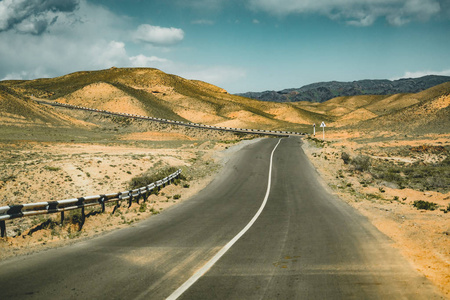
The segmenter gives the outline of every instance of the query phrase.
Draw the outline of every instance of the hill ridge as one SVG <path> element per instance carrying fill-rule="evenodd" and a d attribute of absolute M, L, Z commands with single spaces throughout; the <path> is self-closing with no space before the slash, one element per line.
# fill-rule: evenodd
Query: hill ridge
<path fill-rule="evenodd" d="M 291 88 L 278 91 L 249 92 L 236 94 L 238 95 L 262 101 L 285 102 L 297 102 L 302 101 L 317 102 L 321 103 L 339 96 L 374 95 L 390 95 L 402 93 L 417 93 L 443 83 L 450 81 L 450 76 L 428 75 L 417 78 L 404 78 L 396 80 L 378 79 L 372 80 L 368 79 L 349 82 L 334 81 L 313 83 L 297 88 Z"/>

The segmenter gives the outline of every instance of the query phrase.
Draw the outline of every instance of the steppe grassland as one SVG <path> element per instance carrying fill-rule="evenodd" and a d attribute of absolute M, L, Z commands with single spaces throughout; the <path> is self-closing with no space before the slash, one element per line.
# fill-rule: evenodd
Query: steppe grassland
<path fill-rule="evenodd" d="M 364 133 L 337 131 L 327 132 L 325 143 L 320 139 L 309 138 L 305 140 L 304 150 L 327 184 L 335 194 L 365 215 L 380 230 L 393 240 L 394 247 L 398 248 L 418 270 L 438 286 L 446 296 L 450 295 L 450 195 L 450 166 L 449 162 L 450 134 L 431 134 L 424 136 L 415 136 L 395 135 L 390 132 L 380 132 Z M 428 204 L 423 206 L 417 204 Z"/>

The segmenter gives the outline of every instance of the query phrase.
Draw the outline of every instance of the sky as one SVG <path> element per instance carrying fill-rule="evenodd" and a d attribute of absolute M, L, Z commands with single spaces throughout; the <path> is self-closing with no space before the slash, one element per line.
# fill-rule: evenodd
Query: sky
<path fill-rule="evenodd" d="M 325 81 L 351 81 L 365 79 L 394 79 L 425 76 L 429 74 L 450 75 L 450 0 L 0 0 L 0 80 L 13 79 L 31 79 L 59 76 L 78 71 L 105 69 L 112 67 L 151 67 L 189 79 L 202 80 L 216 85 L 232 93 L 297 88 L 310 83 Z"/>

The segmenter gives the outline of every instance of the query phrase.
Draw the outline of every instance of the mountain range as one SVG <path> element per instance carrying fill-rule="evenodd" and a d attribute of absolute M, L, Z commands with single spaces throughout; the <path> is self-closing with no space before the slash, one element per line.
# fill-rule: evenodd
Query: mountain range
<path fill-rule="evenodd" d="M 341 82 L 335 81 L 314 83 L 298 88 L 291 88 L 278 91 L 249 92 L 237 94 L 238 95 L 262 101 L 285 102 L 295 102 L 304 101 L 321 103 L 336 97 L 344 96 L 367 95 L 390 95 L 404 93 L 417 93 L 437 85 L 450 81 L 450 76 L 445 76 L 429 75 L 418 78 L 411 78 L 395 80 L 362 80 L 350 82 Z"/>

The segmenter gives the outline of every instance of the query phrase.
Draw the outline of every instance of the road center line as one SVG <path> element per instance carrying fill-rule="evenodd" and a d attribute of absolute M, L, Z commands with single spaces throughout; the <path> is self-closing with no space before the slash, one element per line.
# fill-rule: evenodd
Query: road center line
<path fill-rule="evenodd" d="M 209 261 L 200 269 L 194 274 L 184 283 L 167 298 L 167 300 L 174 300 L 178 298 L 212 267 L 231 247 L 248 231 L 258 218 L 262 212 L 267 202 L 270 193 L 271 183 L 272 168 L 273 156 L 276 149 L 282 140 L 280 139 L 274 148 L 271 153 L 270 159 L 270 163 L 268 177 L 268 181 L 267 190 L 263 201 L 258 211 L 247 225 L 231 240 L 227 244 Z"/>

